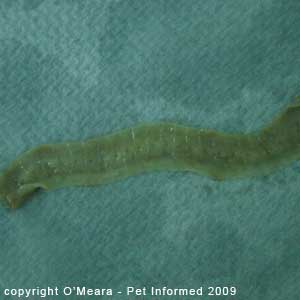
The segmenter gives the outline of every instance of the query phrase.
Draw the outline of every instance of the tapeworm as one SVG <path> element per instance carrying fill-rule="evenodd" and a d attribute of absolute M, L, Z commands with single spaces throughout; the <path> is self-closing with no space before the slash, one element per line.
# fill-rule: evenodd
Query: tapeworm
<path fill-rule="evenodd" d="M 127 129 L 108 135 L 98 137 L 81 142 L 69 142 L 58 144 L 46 144 L 38 146 L 20 155 L 0 176 L 0 196 L 6 206 L 13 208 L 19 207 L 38 189 L 50 190 L 70 186 L 91 186 L 110 182 L 114 180 L 147 171 L 162 170 L 172 170 L 191 171 L 220 180 L 250 176 L 265 175 L 280 167 L 300 158 L 300 104 L 292 104 L 267 126 L 256 132 L 247 134 L 218 132 L 210 129 L 200 129 L 169 123 L 142 124 L 136 127 Z"/>

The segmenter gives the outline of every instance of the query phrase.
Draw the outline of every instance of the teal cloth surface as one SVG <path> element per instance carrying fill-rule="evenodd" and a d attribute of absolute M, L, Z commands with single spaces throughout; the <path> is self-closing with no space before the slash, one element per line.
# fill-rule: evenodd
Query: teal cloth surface
<path fill-rule="evenodd" d="M 287 106 L 300 91 L 300 0 L 204 0 L 198 1 L 168 0 L 37 1 L 21 1 L 1 0 L 0 9 L 0 170 L 4 169 L 17 155 L 38 144 L 80 140 L 108 133 L 143 122 L 170 121 L 182 124 L 231 132 L 247 132 L 258 130 Z M 139 175 L 102 186 L 87 188 L 68 188 L 38 195 L 21 209 L 12 212 L 0 207 L 0 299 L 18 299 L 3 295 L 4 288 L 19 288 L 79 286 L 110 288 L 124 293 L 110 296 L 69 297 L 61 295 L 49 299 L 179 299 L 175 297 L 125 296 L 126 286 L 145 287 L 196 288 L 200 286 L 236 286 L 238 291 L 235 297 L 221 298 L 244 300 L 298 300 L 300 293 L 300 168 L 297 162 L 270 175 L 249 179 L 218 182 L 206 177 L 184 172 L 159 172 Z M 219 297 L 193 296 L 180 299 L 214 299 Z"/>

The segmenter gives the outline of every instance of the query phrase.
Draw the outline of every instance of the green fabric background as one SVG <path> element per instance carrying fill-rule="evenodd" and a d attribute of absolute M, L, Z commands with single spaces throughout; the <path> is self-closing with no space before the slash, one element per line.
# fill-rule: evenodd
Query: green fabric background
<path fill-rule="evenodd" d="M 4 168 L 19 154 L 37 144 L 79 140 L 111 132 L 143 122 L 156 121 L 172 121 L 187 125 L 233 132 L 256 130 L 268 122 L 300 93 L 300 0 L 168 0 L 24 1 L 0 0 L 0 169 Z M 127 286 L 187 287 L 235 285 L 238 289 L 238 296 L 226 299 L 251 300 L 297 300 L 300 296 L 300 167 L 296 163 L 269 176 L 250 179 L 220 182 L 189 173 L 173 172 L 149 173 L 94 188 L 70 188 L 39 194 L 22 209 L 13 212 L 0 208 L 0 289 L 54 286 L 82 286 L 112 288 L 124 291 Z M 179 299 L 220 299 L 216 297 L 185 297 Z M 78 299 L 60 296 L 46 299 Z M 106 297 L 88 297 L 84 299 L 111 299 Z M 113 299 L 129 299 L 125 296 L 116 295 Z M 157 299 L 176 299 L 171 296 Z"/>

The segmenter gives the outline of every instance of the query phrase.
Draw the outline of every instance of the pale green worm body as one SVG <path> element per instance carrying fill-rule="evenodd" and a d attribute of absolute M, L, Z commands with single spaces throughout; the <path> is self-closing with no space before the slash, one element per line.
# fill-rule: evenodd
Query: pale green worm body
<path fill-rule="evenodd" d="M 19 207 L 28 197 L 38 189 L 50 190 L 70 186 L 86 186 L 102 184 L 117 179 L 147 171 L 160 170 L 175 170 L 190 171 L 209 176 L 218 180 L 247 176 L 253 176 L 269 173 L 278 167 L 300 159 L 300 104 L 292 104 L 268 126 L 256 133 L 244 134 L 221 133 L 211 130 L 206 130 L 188 127 L 170 123 L 163 123 L 145 124 L 132 128 L 126 129 L 116 133 L 88 140 L 84 142 L 68 142 L 60 144 L 48 144 L 39 146 L 20 155 L 0 176 L 0 198 L 5 201 L 6 205 L 13 208 Z"/>

